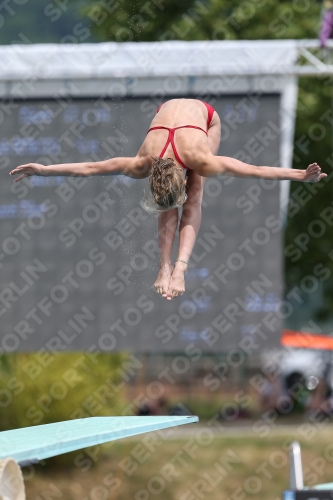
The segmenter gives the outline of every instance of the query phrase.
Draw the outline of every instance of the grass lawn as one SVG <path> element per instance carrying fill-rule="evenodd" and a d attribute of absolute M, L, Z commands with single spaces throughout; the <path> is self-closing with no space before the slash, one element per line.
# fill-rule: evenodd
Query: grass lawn
<path fill-rule="evenodd" d="M 177 500 L 244 500 L 248 499 L 265 500 L 281 500 L 281 492 L 288 487 L 289 465 L 288 443 L 295 438 L 301 443 L 303 467 L 306 485 L 333 481 L 333 425 L 327 424 L 322 429 L 296 426 L 292 429 L 274 428 L 265 435 L 263 428 L 246 431 L 235 428 L 213 435 L 211 427 L 187 426 L 183 433 L 178 429 L 149 434 L 73 453 L 73 467 L 53 468 L 40 465 L 35 468 L 25 469 L 27 500 L 50 500 L 54 498 L 65 500 L 146 500 L 150 499 Z"/>

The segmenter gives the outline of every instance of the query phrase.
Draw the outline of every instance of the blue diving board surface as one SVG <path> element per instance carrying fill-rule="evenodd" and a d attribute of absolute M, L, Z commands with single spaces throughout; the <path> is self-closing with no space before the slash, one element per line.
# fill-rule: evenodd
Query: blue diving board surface
<path fill-rule="evenodd" d="M 18 462 L 31 462 L 41 460 L 87 447 L 144 433 L 197 422 L 198 416 L 127 416 L 125 417 L 93 417 L 66 421 L 0 432 L 0 459 L 11 457 Z"/>
<path fill-rule="evenodd" d="M 311 489 L 322 490 L 328 490 L 333 491 L 333 483 L 324 483 L 326 484 L 321 484 L 312 486 Z"/>

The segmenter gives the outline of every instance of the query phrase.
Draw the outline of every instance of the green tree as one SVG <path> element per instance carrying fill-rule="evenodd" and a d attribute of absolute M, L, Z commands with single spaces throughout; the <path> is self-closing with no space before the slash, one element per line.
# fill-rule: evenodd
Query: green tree
<path fill-rule="evenodd" d="M 111 0 L 105 2 L 98 0 L 89 3 L 83 10 L 84 14 L 92 21 L 92 31 L 103 40 L 118 41 L 158 41 L 168 39 L 193 40 L 222 39 L 266 39 L 289 38 L 312 38 L 317 36 L 320 19 L 320 2 L 280 0 L 279 2 L 272 0 L 254 0 L 250 2 L 242 0 L 184 0 L 180 2 L 176 0 Z"/>
<path fill-rule="evenodd" d="M 332 319 L 333 293 L 333 262 L 329 254 L 332 249 L 333 231 L 329 217 L 332 207 L 332 181 L 328 180 L 319 184 L 304 185 L 300 186 L 296 183 L 291 183 L 291 200 L 288 221 L 285 234 L 285 261 L 287 294 L 293 287 L 304 283 L 305 288 L 311 289 L 310 282 L 306 283 L 307 276 L 320 273 L 325 279 L 319 291 L 322 295 L 314 313 L 313 319 L 317 321 Z M 332 77 L 323 79 L 313 78 L 302 78 L 299 82 L 299 93 L 294 148 L 294 168 L 300 168 L 309 163 L 315 161 L 321 165 L 323 171 L 330 175 L 333 171 L 333 106 Z M 304 306 L 311 308 L 311 293 L 303 294 Z M 330 277 L 326 271 L 324 277 L 324 267 L 330 271 Z"/>
<path fill-rule="evenodd" d="M 1 381 L 0 404 L 1 410 L 0 431 L 87 417 L 118 415 L 122 413 L 126 402 L 120 374 L 121 366 L 128 356 L 123 354 L 87 353 L 79 352 L 71 353 L 57 352 L 53 353 L 40 351 L 36 353 L 21 353 L 9 354 L 0 356 L 0 375 Z M 73 457 L 71 454 L 58 457 L 49 462 L 48 465 L 72 464 Z"/>

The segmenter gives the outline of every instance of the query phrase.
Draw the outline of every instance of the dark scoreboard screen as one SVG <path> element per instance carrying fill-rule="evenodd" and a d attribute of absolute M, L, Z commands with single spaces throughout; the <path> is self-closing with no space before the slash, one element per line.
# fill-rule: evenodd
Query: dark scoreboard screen
<path fill-rule="evenodd" d="M 46 350 L 68 350 L 95 349 L 103 351 L 126 350 L 150 352 L 191 350 L 195 346 L 205 351 L 219 352 L 238 348 L 250 353 L 259 349 L 278 345 L 283 313 L 280 308 L 282 285 L 282 236 L 279 218 L 279 187 L 277 182 L 223 177 L 206 179 L 201 227 L 186 276 L 186 294 L 172 301 L 167 301 L 155 294 L 152 287 L 158 271 L 157 218 L 142 209 L 140 203 L 147 180 L 134 180 L 121 176 L 89 177 L 31 177 L 16 184 L 7 173 L 16 166 L 30 162 L 48 164 L 100 160 L 116 156 L 132 156 L 137 153 L 158 105 L 148 98 L 130 98 L 125 100 L 96 99 L 2 101 L 1 105 L 0 166 L 1 171 L 0 224 L 0 352 Z M 222 128 L 219 154 L 235 157 L 245 162 L 260 165 L 278 165 L 280 154 L 279 95 L 243 96 L 217 96 L 209 100 L 220 115 Z"/>

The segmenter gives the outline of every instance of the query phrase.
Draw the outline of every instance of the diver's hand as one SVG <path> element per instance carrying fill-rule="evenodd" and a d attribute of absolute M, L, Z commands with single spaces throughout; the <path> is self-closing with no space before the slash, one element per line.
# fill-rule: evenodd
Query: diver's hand
<path fill-rule="evenodd" d="M 304 177 L 303 181 L 306 182 L 310 182 L 314 183 L 319 181 L 324 178 L 327 177 L 327 173 L 321 173 L 321 168 L 317 163 L 313 163 L 308 166 L 308 167 L 304 172 Z"/>
<path fill-rule="evenodd" d="M 17 167 L 10 172 L 9 175 L 14 175 L 18 174 L 19 176 L 13 182 L 17 182 L 27 177 L 34 175 L 44 176 L 47 175 L 47 171 L 46 167 L 40 164 L 34 163 L 30 163 L 28 164 L 22 165 Z"/>

